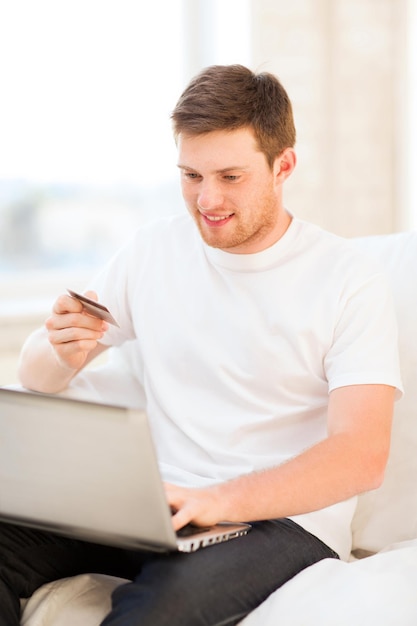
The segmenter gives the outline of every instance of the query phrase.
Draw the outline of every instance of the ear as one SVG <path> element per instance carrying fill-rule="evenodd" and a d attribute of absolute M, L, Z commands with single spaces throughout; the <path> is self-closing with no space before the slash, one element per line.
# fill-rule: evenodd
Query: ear
<path fill-rule="evenodd" d="M 297 159 L 296 154 L 293 148 L 286 148 L 276 159 L 274 163 L 274 167 L 275 183 L 281 184 L 290 176 L 294 169 L 296 165 Z"/>

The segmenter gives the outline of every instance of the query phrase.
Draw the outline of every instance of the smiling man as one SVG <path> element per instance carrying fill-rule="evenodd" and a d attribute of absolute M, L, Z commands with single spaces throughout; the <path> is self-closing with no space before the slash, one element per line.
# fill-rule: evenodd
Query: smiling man
<path fill-rule="evenodd" d="M 213 131 L 208 134 L 194 136 L 183 132 L 178 138 L 178 144 L 183 196 L 188 209 L 195 221 L 202 237 L 208 245 L 233 253 L 256 253 L 272 245 L 281 237 L 290 224 L 290 216 L 282 206 L 282 185 L 295 166 L 295 154 L 293 148 L 285 148 L 270 167 L 263 152 L 259 149 L 253 130 L 247 127 L 231 131 Z"/>
<path fill-rule="evenodd" d="M 238 623 L 277 588 L 306 567 L 323 558 L 347 558 L 350 548 L 350 526 L 357 494 L 380 485 L 387 460 L 395 389 L 401 388 L 393 306 L 384 276 L 346 241 L 298 219 L 283 206 L 283 186 L 295 167 L 295 132 L 290 101 L 280 82 L 269 73 L 256 74 L 241 66 L 213 66 L 202 71 L 183 92 L 172 114 L 182 189 L 188 212 L 141 228 L 91 285 L 117 318 L 121 328 L 112 327 L 87 313 L 80 302 L 66 295 L 59 296 L 44 327 L 31 336 L 22 350 L 20 372 L 23 385 L 49 394 L 65 389 L 74 376 L 104 349 L 134 339 L 140 366 L 136 373 L 143 387 L 175 530 L 190 522 L 202 527 L 221 521 L 245 521 L 253 524 L 249 535 L 186 555 L 125 552 L 4 525 L 0 526 L 0 626 L 18 626 L 18 596 L 27 595 L 47 580 L 93 569 L 132 578 L 132 582 L 116 589 L 112 608 L 102 626 L 224 626 Z"/>

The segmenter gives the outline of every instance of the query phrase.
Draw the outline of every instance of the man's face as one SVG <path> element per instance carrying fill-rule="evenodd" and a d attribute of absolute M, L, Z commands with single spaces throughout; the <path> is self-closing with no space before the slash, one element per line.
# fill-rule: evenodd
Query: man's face
<path fill-rule="evenodd" d="M 196 136 L 180 134 L 178 143 L 182 193 L 187 207 L 198 227 L 203 240 L 209 245 L 233 253 L 253 253 L 258 252 L 272 245 L 283 235 L 291 219 L 282 207 L 282 184 L 286 176 L 281 157 L 276 158 L 273 170 L 269 167 L 264 154 L 259 151 L 252 131 L 246 127 L 233 131 L 215 131 Z"/>

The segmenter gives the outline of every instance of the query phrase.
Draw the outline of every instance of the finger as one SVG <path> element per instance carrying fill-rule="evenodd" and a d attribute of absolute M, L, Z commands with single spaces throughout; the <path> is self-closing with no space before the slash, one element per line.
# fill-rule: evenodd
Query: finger
<path fill-rule="evenodd" d="M 87 296 L 86 297 L 95 301 L 98 302 L 98 296 L 96 292 L 91 290 L 86 290 L 83 295 Z"/>
<path fill-rule="evenodd" d="M 172 512 L 172 524 L 175 532 L 190 522 L 198 526 L 208 526 L 204 515 L 202 515 L 201 504 L 196 496 L 196 489 L 189 489 L 171 485 L 165 485 L 168 501 Z"/>
<path fill-rule="evenodd" d="M 177 511 L 183 504 L 185 500 L 185 490 L 182 488 L 172 484 L 168 483 L 164 483 L 165 492 L 168 503 L 172 510 Z"/>
<path fill-rule="evenodd" d="M 67 360 L 74 356 L 87 353 L 94 349 L 97 344 L 97 342 L 93 340 L 82 340 L 78 341 L 64 343 L 61 343 L 54 345 L 56 352 L 62 360 Z"/>
<path fill-rule="evenodd" d="M 45 325 L 48 331 L 60 330 L 73 328 L 76 329 L 85 329 L 96 332 L 101 333 L 105 332 L 108 328 L 108 324 L 104 321 L 96 317 L 89 315 L 86 313 L 75 313 L 73 314 L 68 313 L 64 314 L 54 314 L 45 321 Z"/>
<path fill-rule="evenodd" d="M 60 315 L 67 313 L 78 313 L 82 312 L 83 308 L 81 302 L 70 296 L 65 294 L 61 294 L 55 301 L 52 309 L 53 313 Z"/>
<path fill-rule="evenodd" d="M 97 344 L 97 342 L 85 340 L 85 341 L 65 343 L 58 344 L 53 346 L 57 358 L 60 364 L 73 370 L 77 370 L 83 367 L 89 354 Z"/>
<path fill-rule="evenodd" d="M 193 521 L 190 512 L 187 508 L 183 508 L 176 511 L 176 512 L 172 517 L 172 524 L 175 532 L 176 531 Z"/>
<path fill-rule="evenodd" d="M 67 343 L 78 343 L 84 341 L 92 341 L 96 342 L 103 337 L 104 332 L 101 330 L 97 330 L 85 328 L 73 327 L 67 327 L 69 328 L 57 329 L 51 329 L 48 334 L 48 338 L 51 344 L 56 345 Z"/>
<path fill-rule="evenodd" d="M 187 515 L 182 508 L 185 501 L 185 489 L 169 483 L 164 483 L 165 491 L 168 503 L 170 507 L 172 515 L 172 524 L 175 531 L 179 529 L 190 521 Z"/>

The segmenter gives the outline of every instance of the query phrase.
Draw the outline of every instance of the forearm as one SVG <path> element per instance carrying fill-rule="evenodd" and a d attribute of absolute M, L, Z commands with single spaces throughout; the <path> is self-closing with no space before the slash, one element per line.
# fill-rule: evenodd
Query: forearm
<path fill-rule="evenodd" d="M 384 385 L 358 385 L 336 389 L 330 394 L 328 409 L 328 426 L 329 436 L 281 465 L 249 474 L 203 489 L 187 489 L 167 484 L 167 495 L 169 503 L 176 512 L 173 518 L 174 527 L 179 528 L 192 520 L 201 526 L 222 521 L 252 521 L 285 517 L 306 513 L 326 507 L 380 486 L 388 457 L 395 388 Z"/>
<path fill-rule="evenodd" d="M 320 509 L 377 487 L 381 484 L 389 452 L 391 427 L 395 389 L 384 385 L 357 385 L 338 389 L 329 394 L 328 421 L 329 437 L 306 450 L 279 467 L 241 477 L 217 487 L 220 497 L 228 507 L 227 514 L 233 515 L 232 521 L 240 515 L 242 520 L 292 516 Z"/>
<path fill-rule="evenodd" d="M 255 520 L 285 517 L 314 511 L 347 499 L 357 494 L 377 487 L 381 482 L 386 458 L 383 452 L 368 456 L 365 452 L 361 453 L 354 441 L 350 442 L 348 435 L 337 435 L 319 443 L 299 456 L 278 467 L 246 475 L 218 485 L 214 489 L 215 496 L 225 509 L 223 514 L 225 519 L 232 521 Z"/>
<path fill-rule="evenodd" d="M 172 519 L 176 530 L 190 521 L 202 526 L 210 525 L 223 521 L 238 522 L 280 518 L 306 513 L 329 506 L 370 488 L 374 485 L 373 481 L 365 480 L 361 465 L 343 451 L 343 442 L 331 438 L 318 444 L 282 465 L 240 476 L 234 479 L 202 489 L 190 489 L 168 485 L 167 490 L 169 504 L 176 512 Z M 340 459 L 340 454 L 345 455 L 345 460 Z"/>
<path fill-rule="evenodd" d="M 18 374 L 21 384 L 26 388 L 45 393 L 56 393 L 66 388 L 74 376 L 77 372 L 77 370 L 66 367 L 59 363 L 58 359 L 54 350 L 48 339 L 46 328 L 40 328 L 30 335 L 23 346 L 20 356 L 18 366 Z"/>

